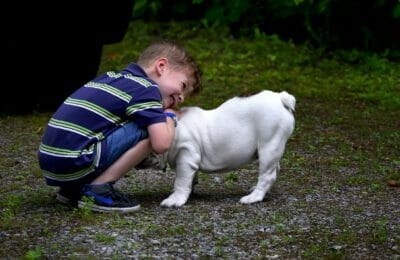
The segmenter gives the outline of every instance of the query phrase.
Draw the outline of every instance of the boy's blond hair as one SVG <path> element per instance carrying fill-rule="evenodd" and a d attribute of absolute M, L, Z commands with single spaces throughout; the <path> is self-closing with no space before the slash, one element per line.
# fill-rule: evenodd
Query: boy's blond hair
<path fill-rule="evenodd" d="M 199 93 L 201 89 L 201 71 L 199 67 L 192 57 L 189 54 L 186 49 L 176 43 L 170 41 L 162 40 L 153 43 L 142 52 L 137 62 L 141 67 L 149 67 L 157 59 L 161 57 L 167 58 L 169 63 L 175 71 L 182 71 L 187 70 L 191 86 L 194 90 L 189 95 L 194 95 Z"/>

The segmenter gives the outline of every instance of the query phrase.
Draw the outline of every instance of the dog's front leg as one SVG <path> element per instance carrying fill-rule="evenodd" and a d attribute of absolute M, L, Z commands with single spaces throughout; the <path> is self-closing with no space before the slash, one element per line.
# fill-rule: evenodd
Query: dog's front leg
<path fill-rule="evenodd" d="M 174 185 L 174 190 L 172 194 L 168 198 L 163 200 L 161 203 L 162 206 L 171 207 L 180 207 L 186 203 L 191 193 L 193 180 L 198 169 L 197 164 L 190 164 L 187 162 L 182 162 L 176 165 L 176 175 Z"/>

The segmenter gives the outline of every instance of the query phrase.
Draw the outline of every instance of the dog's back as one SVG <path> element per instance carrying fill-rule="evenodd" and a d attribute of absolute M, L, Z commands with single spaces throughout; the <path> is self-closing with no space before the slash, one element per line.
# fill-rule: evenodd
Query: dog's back
<path fill-rule="evenodd" d="M 194 153 L 201 154 L 200 170 L 209 171 L 214 171 L 225 170 L 235 168 L 248 162 L 253 158 L 262 143 L 266 143 L 275 138 L 286 142 L 293 130 L 294 126 L 294 117 L 292 113 L 295 108 L 295 98 L 286 92 L 279 93 L 265 90 L 257 94 L 246 97 L 235 97 L 225 102 L 215 109 L 209 110 L 204 110 L 197 107 L 188 107 L 183 109 L 183 114 L 179 121 L 173 147 L 169 152 L 177 155 L 177 149 L 192 149 Z"/>

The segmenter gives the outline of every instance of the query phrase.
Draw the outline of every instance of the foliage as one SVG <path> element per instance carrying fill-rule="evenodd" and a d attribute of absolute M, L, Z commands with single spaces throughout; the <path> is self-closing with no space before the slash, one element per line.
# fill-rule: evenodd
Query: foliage
<path fill-rule="evenodd" d="M 239 36 L 253 37 L 256 30 L 269 34 L 277 34 L 286 39 L 292 39 L 298 42 L 309 41 L 319 47 L 332 48 L 359 48 L 371 51 L 400 48 L 400 3 L 396 0 L 363 1 L 329 0 L 261 0 L 255 1 L 231 0 L 194 0 L 190 1 L 180 0 L 176 1 L 140 0 L 136 2 L 133 14 L 133 19 L 144 19 L 164 22 L 173 20 L 184 21 L 189 20 L 196 21 L 203 26 L 224 25 L 228 26 L 232 35 Z M 398 58 L 398 51 L 394 54 Z"/>
<path fill-rule="evenodd" d="M 37 246 L 34 250 L 30 250 L 26 253 L 25 258 L 29 260 L 33 260 L 42 259 L 43 257 L 43 249 L 39 246 Z"/>
<path fill-rule="evenodd" d="M 344 51 L 329 51 L 315 48 L 306 44 L 296 44 L 281 40 L 278 36 L 261 34 L 257 39 L 243 38 L 232 40 L 223 25 L 200 29 L 191 23 L 144 23 L 138 20 L 132 24 L 123 43 L 114 45 L 105 49 L 105 55 L 100 71 L 121 69 L 128 63 L 136 60 L 141 50 L 155 38 L 168 38 L 183 43 L 195 57 L 203 71 L 203 95 L 187 101 L 207 108 L 214 107 L 223 102 L 226 98 L 231 96 L 251 93 L 266 88 L 276 90 L 285 89 L 302 98 L 324 98 L 334 100 L 341 100 L 345 97 L 350 100 L 357 100 L 366 104 L 393 109 L 400 108 L 400 98 L 397 94 L 400 87 L 400 65 L 389 60 L 386 54 L 372 54 L 358 50 Z"/>
<path fill-rule="evenodd" d="M 79 215 L 82 219 L 87 221 L 93 218 L 93 212 L 91 209 L 94 205 L 94 199 L 95 198 L 91 197 L 84 196 L 82 199 L 83 202 L 85 202 L 85 204 L 84 206 L 74 210 L 77 215 Z"/>

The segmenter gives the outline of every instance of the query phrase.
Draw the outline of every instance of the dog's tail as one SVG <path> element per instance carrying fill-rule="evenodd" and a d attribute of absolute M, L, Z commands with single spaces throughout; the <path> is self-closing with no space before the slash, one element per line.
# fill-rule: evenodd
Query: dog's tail
<path fill-rule="evenodd" d="M 282 103 L 286 109 L 287 109 L 292 113 L 294 113 L 295 112 L 296 100 L 294 96 L 290 94 L 285 91 L 281 91 L 283 92 L 280 92 L 280 96 Z"/>

